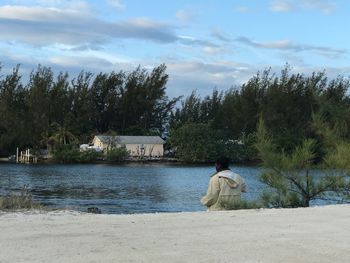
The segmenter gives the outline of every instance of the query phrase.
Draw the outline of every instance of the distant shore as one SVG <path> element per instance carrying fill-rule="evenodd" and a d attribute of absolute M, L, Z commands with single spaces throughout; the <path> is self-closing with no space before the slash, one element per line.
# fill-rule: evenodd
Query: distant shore
<path fill-rule="evenodd" d="M 211 212 L 118 215 L 99 215 L 65 211 L 53 212 L 0 212 L 0 227 L 2 231 L 0 239 L 0 247 L 5 253 L 0 253 L 0 262 L 191 262 L 291 262 L 314 262 L 320 263 L 325 262 L 344 263 L 349 255 L 350 225 L 350 205 L 333 205 L 320 207 L 289 209 L 269 209 Z"/>
<path fill-rule="evenodd" d="M 178 159 L 174 158 L 154 158 L 150 159 L 144 158 L 146 159 L 132 158 L 128 158 L 119 162 L 111 162 L 103 160 L 98 160 L 90 163 L 93 164 L 111 164 L 130 163 L 181 163 Z M 48 164 L 46 163 L 53 164 L 61 164 L 62 162 L 55 161 L 54 159 L 39 159 L 39 164 Z M 2 157 L 1 159 L 0 157 L 0 162 L 5 163 L 16 163 L 16 161 L 10 160 L 6 157 Z M 88 162 L 74 162 L 72 163 L 83 164 Z"/>
<path fill-rule="evenodd" d="M 209 162 L 185 162 L 180 160 L 176 158 L 169 158 L 147 159 L 139 159 L 133 158 L 135 159 L 128 159 L 118 162 L 111 162 L 102 160 L 98 161 L 90 162 L 77 162 L 69 163 L 71 162 L 66 163 L 58 162 L 52 159 L 40 160 L 39 159 L 38 164 L 117 164 L 115 165 L 122 164 L 129 164 L 133 163 L 138 164 L 150 164 L 154 163 L 174 165 L 190 165 L 188 166 L 197 165 L 213 165 L 215 161 Z M 251 166 L 258 165 L 261 163 L 258 161 L 245 161 L 243 162 L 234 162 L 231 164 L 236 165 L 242 165 Z M 15 161 L 11 161 L 6 158 L 0 158 L 0 163 L 16 163 Z"/>

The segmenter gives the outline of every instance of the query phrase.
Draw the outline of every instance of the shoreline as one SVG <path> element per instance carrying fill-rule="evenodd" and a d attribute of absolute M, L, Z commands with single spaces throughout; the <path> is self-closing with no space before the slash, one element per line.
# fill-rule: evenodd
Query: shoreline
<path fill-rule="evenodd" d="M 24 212 L 0 212 L 0 225 L 1 229 L 0 246 L 7 253 L 0 253 L 0 262 L 292 262 L 343 262 L 350 254 L 348 247 L 350 236 L 350 205 L 331 205 L 306 208 L 242 210 L 213 212 L 195 212 L 115 215 L 107 214 L 92 214 L 69 211 L 44 212 L 40 211 Z"/>
<path fill-rule="evenodd" d="M 34 164 L 35 165 L 74 165 L 95 164 L 116 165 L 139 164 L 153 164 L 172 165 L 195 166 L 213 166 L 215 162 L 186 162 L 173 158 L 165 158 L 163 159 L 155 159 L 145 160 L 147 159 L 141 160 L 137 159 L 131 160 L 126 160 L 118 162 L 99 161 L 91 162 L 69 162 L 65 163 L 59 162 L 52 160 L 41 160 Z M 231 165 L 234 166 L 257 166 L 262 163 L 255 161 L 247 161 L 245 162 L 232 162 Z M 17 164 L 21 165 L 23 163 L 17 163 L 13 161 L 8 160 L 8 158 L 0 158 L 0 164 Z M 28 165 L 34 165 L 31 163 Z M 29 164 L 24 164 L 27 165 Z"/>

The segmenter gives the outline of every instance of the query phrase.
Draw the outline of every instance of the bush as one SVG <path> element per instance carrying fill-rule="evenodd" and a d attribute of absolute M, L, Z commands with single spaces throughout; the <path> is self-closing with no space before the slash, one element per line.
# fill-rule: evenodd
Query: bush
<path fill-rule="evenodd" d="M 82 163 L 89 163 L 94 162 L 101 158 L 103 154 L 94 150 L 87 150 L 79 153 L 79 156 L 78 161 Z"/>
<path fill-rule="evenodd" d="M 26 186 L 21 190 L 21 195 L 12 194 L 2 197 L 0 197 L 0 210 L 8 210 L 29 209 L 42 209 L 43 207 L 41 204 L 34 202 L 31 195 Z"/>
<path fill-rule="evenodd" d="M 220 143 L 221 148 L 220 146 L 218 153 L 229 158 L 232 162 L 237 163 L 241 163 L 246 161 L 250 161 L 256 159 L 256 155 L 255 151 L 253 151 L 251 146 L 242 142 L 235 140 L 227 140 Z"/>
<path fill-rule="evenodd" d="M 61 145 L 54 149 L 53 154 L 53 156 L 54 160 L 55 160 L 62 163 L 70 163 L 79 162 L 80 154 L 79 149 L 72 145 L 68 144 L 66 145 Z"/>
<path fill-rule="evenodd" d="M 90 163 L 96 161 L 100 158 L 102 158 L 102 153 L 97 152 L 94 150 L 89 150 L 81 152 L 75 146 L 71 145 L 62 145 L 58 147 L 53 151 L 53 156 L 54 160 L 55 160 L 62 163 Z"/>
<path fill-rule="evenodd" d="M 188 123 L 176 129 L 172 130 L 170 139 L 169 140 L 170 147 L 175 150 L 175 154 L 180 160 L 191 163 L 202 162 L 214 162 L 219 156 L 226 156 L 234 162 L 242 162 L 256 159 L 255 140 L 254 135 L 243 136 L 238 140 L 225 137 L 222 131 L 211 128 L 210 124 L 196 123 Z"/>
<path fill-rule="evenodd" d="M 202 162 L 213 161 L 222 155 L 221 150 L 222 145 L 219 142 L 220 137 L 218 135 L 219 132 L 214 131 L 208 124 L 188 123 L 173 131 L 172 130 L 169 142 L 171 146 L 176 152 L 176 157 L 183 161 L 193 163 L 198 162 Z"/>
<path fill-rule="evenodd" d="M 303 205 L 302 201 L 300 199 L 297 193 L 289 192 L 287 193 L 283 191 L 274 190 L 270 190 L 268 191 L 264 191 L 262 194 L 261 198 L 262 202 L 265 207 L 274 208 L 293 208 L 302 207 Z"/>
<path fill-rule="evenodd" d="M 108 161 L 113 162 L 119 162 L 125 159 L 129 154 L 126 148 L 124 147 L 117 147 L 112 149 L 107 152 L 107 156 L 106 156 Z"/>

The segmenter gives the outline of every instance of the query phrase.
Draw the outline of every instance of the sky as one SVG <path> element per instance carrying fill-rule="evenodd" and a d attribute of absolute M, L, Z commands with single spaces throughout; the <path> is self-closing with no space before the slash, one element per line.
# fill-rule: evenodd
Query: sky
<path fill-rule="evenodd" d="M 341 75 L 347 78 L 350 74 L 349 53 L 350 34 L 345 30 L 349 22 L 350 1 L 346 0 L 215 0 L 149 0 L 145 1 L 131 0 L 0 0 L 0 62 L 2 66 L 1 74 L 10 72 L 17 64 L 21 64 L 21 72 L 25 79 L 39 64 L 51 67 L 56 74 L 61 71 L 66 72 L 73 78 L 82 70 L 95 73 L 117 71 L 133 71 L 138 65 L 149 70 L 165 62 L 169 76 L 166 93 L 171 97 L 183 95 L 188 96 L 194 89 L 201 97 L 210 94 L 214 89 L 223 90 L 239 86 L 260 71 L 270 67 L 272 72 L 279 73 L 288 62 L 292 71 L 308 75 L 315 71 L 325 71 L 331 79 Z"/>

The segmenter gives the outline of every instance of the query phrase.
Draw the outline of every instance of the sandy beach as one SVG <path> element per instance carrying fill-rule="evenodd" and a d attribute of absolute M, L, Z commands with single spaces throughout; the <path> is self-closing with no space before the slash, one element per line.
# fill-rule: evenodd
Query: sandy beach
<path fill-rule="evenodd" d="M 119 215 L 99 215 L 65 211 L 53 212 L 14 212 L 8 213 L 0 212 L 0 262 L 163 262 L 301 262 L 347 262 L 350 255 L 350 204 L 318 207 L 293 209 L 270 209 L 210 212 Z"/>

